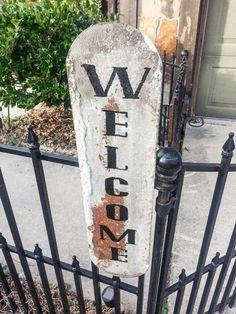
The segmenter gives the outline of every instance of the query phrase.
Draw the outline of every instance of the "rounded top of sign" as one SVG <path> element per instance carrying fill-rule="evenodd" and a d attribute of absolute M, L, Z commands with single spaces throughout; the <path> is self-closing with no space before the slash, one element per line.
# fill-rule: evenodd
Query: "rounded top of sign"
<path fill-rule="evenodd" d="M 112 23 L 102 23 L 93 25 L 88 28 L 79 34 L 73 43 L 69 51 L 68 56 L 71 54 L 75 54 L 78 49 L 82 47 L 84 56 L 85 52 L 89 60 L 94 53 L 98 54 L 100 52 L 110 54 L 114 49 L 129 48 L 134 47 L 142 53 L 148 50 L 150 53 L 150 58 L 156 58 L 160 59 L 159 54 L 155 46 L 148 37 L 137 29 L 129 25 L 114 22 Z M 96 47 L 96 50 L 93 48 Z"/>

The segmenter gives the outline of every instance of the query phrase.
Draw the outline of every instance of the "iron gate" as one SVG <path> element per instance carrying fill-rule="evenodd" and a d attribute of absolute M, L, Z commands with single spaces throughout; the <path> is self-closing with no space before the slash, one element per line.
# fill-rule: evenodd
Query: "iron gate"
<path fill-rule="evenodd" d="M 197 295 L 201 294 L 201 301 L 196 313 L 213 313 L 218 310 L 222 312 L 228 304 L 231 307 L 235 306 L 236 298 L 236 288 L 232 291 L 235 284 L 236 270 L 236 228 L 235 226 L 225 256 L 220 257 L 218 252 L 210 264 L 205 265 L 207 255 L 228 173 L 236 171 L 236 164 L 230 164 L 234 148 L 233 134 L 230 135 L 223 147 L 222 158 L 220 164 L 183 163 L 181 166 L 181 158 L 178 152 L 170 148 L 161 148 L 157 154 L 157 173 L 155 186 L 159 191 L 156 203 L 156 227 L 155 231 L 148 308 L 147 313 L 161 313 L 167 297 L 177 292 L 173 314 L 180 313 L 186 286 L 193 283 L 192 291 L 188 303 L 187 314 L 195 313 L 194 305 Z M 56 313 L 51 295 L 49 282 L 44 265 L 51 265 L 55 272 L 64 313 L 70 313 L 63 276 L 62 270 L 73 273 L 77 297 L 81 313 L 85 313 L 85 303 L 81 276 L 91 279 L 93 283 L 96 313 L 102 313 L 102 300 L 100 283 L 107 284 L 113 293 L 110 300 L 105 300 L 108 305 L 114 307 L 115 314 L 121 313 L 121 290 L 137 296 L 136 313 L 144 313 L 143 299 L 144 293 L 144 274 L 137 279 L 137 286 L 131 285 L 114 276 L 110 277 L 99 274 L 98 268 L 93 263 L 90 270 L 80 267 L 79 261 L 74 255 L 71 265 L 60 260 L 52 215 L 51 211 L 42 161 L 46 161 L 66 165 L 72 167 L 78 167 L 78 160 L 75 158 L 40 152 L 37 136 L 30 126 L 28 132 L 28 140 L 29 150 L 22 148 L 0 145 L 0 153 L 19 155 L 23 158 L 31 158 L 35 175 L 51 253 L 50 257 L 43 255 L 42 250 L 37 244 L 32 251 L 26 250 L 23 246 L 17 224 L 11 204 L 2 172 L 0 172 L 0 196 L 5 213 L 14 241 L 14 245 L 8 244 L 2 233 L 0 237 L 0 246 L 23 308 L 27 314 L 28 307 L 22 286 L 13 259 L 13 255 L 18 254 L 32 298 L 36 312 L 43 313 L 39 300 L 32 275 L 28 263 L 28 259 L 36 261 L 48 307 L 48 313 Z M 186 275 L 185 270 L 181 271 L 178 281 L 172 285 L 168 285 L 168 273 L 182 188 L 185 174 L 190 171 L 201 172 L 217 172 L 218 176 L 213 196 L 203 240 L 199 256 L 196 272 Z M 2 299 L 1 304 L 2 309 L 7 301 L 13 312 L 17 312 L 17 305 L 11 294 L 11 288 L 3 270 L 4 266 L 0 265 L 1 295 Z M 228 270 L 233 263 L 233 267 L 229 275 L 221 299 L 219 298 Z M 203 291 L 199 291 L 200 280 L 204 274 L 208 277 Z M 216 285 L 212 285 L 218 266 L 220 270 Z M 213 294 L 209 308 L 205 308 L 210 294 L 210 290 Z"/>

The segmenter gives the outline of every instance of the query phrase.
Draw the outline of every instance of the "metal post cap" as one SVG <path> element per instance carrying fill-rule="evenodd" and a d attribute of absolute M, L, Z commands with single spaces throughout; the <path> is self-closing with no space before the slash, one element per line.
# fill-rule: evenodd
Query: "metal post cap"
<path fill-rule="evenodd" d="M 28 133 L 27 140 L 28 146 L 30 150 L 37 149 L 39 148 L 38 136 L 36 134 L 33 129 L 33 127 L 34 126 L 30 125 L 28 127 Z"/>
<path fill-rule="evenodd" d="M 182 164 L 182 159 L 180 153 L 176 150 L 172 148 L 168 147 L 164 148 L 162 148 L 157 151 L 156 160 L 156 175 L 163 177 L 173 178 L 174 179 L 179 171 L 180 171 Z"/>
<path fill-rule="evenodd" d="M 188 53 L 189 55 L 188 50 L 182 50 L 181 53 L 181 57 L 188 57 Z"/>
<path fill-rule="evenodd" d="M 106 305 L 107 307 L 112 308 L 114 307 L 114 288 L 111 286 L 109 286 L 105 288 L 102 293 L 102 297 L 103 301 Z"/>

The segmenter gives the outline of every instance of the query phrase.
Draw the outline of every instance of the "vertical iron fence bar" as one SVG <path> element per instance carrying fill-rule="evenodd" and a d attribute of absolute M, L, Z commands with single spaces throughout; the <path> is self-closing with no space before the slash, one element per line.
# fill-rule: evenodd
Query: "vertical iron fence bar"
<path fill-rule="evenodd" d="M 0 195 L 2 203 L 6 216 L 11 233 L 14 240 L 14 241 L 21 264 L 23 270 L 25 275 L 26 280 L 28 284 L 30 293 L 31 294 L 34 305 L 37 312 L 40 313 L 42 312 L 41 306 L 39 301 L 37 293 L 33 280 L 27 260 L 24 254 L 24 251 L 23 246 L 18 228 L 16 222 L 12 207 L 10 201 L 9 197 L 4 180 L 1 169 L 0 170 Z"/>
<path fill-rule="evenodd" d="M 181 309 L 183 299 L 185 290 L 185 280 L 186 278 L 185 269 L 183 269 L 179 277 L 179 286 L 176 299 L 174 310 L 174 314 L 179 314 Z"/>
<path fill-rule="evenodd" d="M 24 292 L 19 278 L 14 264 L 10 253 L 8 249 L 6 240 L 2 235 L 0 232 L 0 248 L 1 248 L 5 259 L 9 270 L 16 289 L 19 296 L 19 298 L 23 307 L 25 311 L 25 313 L 28 313 L 28 304 L 27 304 Z"/>
<path fill-rule="evenodd" d="M 169 96 L 169 100 L 168 105 L 172 104 L 171 103 L 171 102 L 173 95 L 173 88 L 174 80 L 175 66 L 176 56 L 173 54 L 172 58 L 171 73 L 170 85 Z"/>
<path fill-rule="evenodd" d="M 234 249 L 236 245 L 236 223 L 234 227 L 234 228 L 229 244 L 226 254 L 224 262 L 221 269 L 220 273 L 215 289 L 212 299 L 209 311 L 209 314 L 213 314 L 215 311 L 215 310 L 220 294 L 225 278 L 231 262 Z"/>
<path fill-rule="evenodd" d="M 109 15 L 110 11 L 109 13 L 108 3 L 108 0 L 101 0 L 101 10 L 104 15 Z"/>
<path fill-rule="evenodd" d="M 179 153 L 175 150 L 171 148 L 162 148 L 157 151 L 156 165 L 156 169 L 155 188 L 159 190 L 158 195 L 156 199 L 156 221 L 155 226 L 153 248 L 151 268 L 150 276 L 149 291 L 148 303 L 147 310 L 147 314 L 154 314 L 156 309 L 157 300 L 159 283 L 161 270 L 161 266 L 163 253 L 163 248 L 166 226 L 167 217 L 169 214 L 170 209 L 173 205 L 174 198 L 172 197 L 173 193 L 176 189 L 176 179 L 177 175 L 181 168 L 182 164 L 181 157 Z"/>
<path fill-rule="evenodd" d="M 7 299 L 13 312 L 15 312 L 17 308 L 17 306 L 13 297 L 11 294 L 12 292 L 5 275 L 1 263 L 0 265 L 0 280 Z"/>
<path fill-rule="evenodd" d="M 98 274 L 98 269 L 92 262 L 92 266 L 93 282 L 94 294 L 95 300 L 96 314 L 102 314 L 101 294 L 100 283 L 98 279 L 99 272 Z"/>
<path fill-rule="evenodd" d="M 233 151 L 235 148 L 233 137 L 234 135 L 233 133 L 229 133 L 229 138 L 223 146 L 221 164 L 216 183 L 213 196 L 208 218 L 206 226 L 203 240 L 199 256 L 196 272 L 187 308 L 187 313 L 192 313 L 195 303 L 200 284 L 201 280 L 202 273 L 206 260 L 211 240 L 215 225 L 225 185 L 228 173 L 231 160 L 233 155 Z"/>
<path fill-rule="evenodd" d="M 0 106 L 0 130 L 3 130 L 3 113 L 2 106 Z"/>
<path fill-rule="evenodd" d="M 215 275 L 217 267 L 219 262 L 219 258 L 220 254 L 217 252 L 214 258 L 212 259 L 210 269 L 208 273 L 207 278 L 202 296 L 199 307 L 198 312 L 198 314 L 200 314 L 204 313 L 204 312 L 209 295 L 212 285 Z"/>
<path fill-rule="evenodd" d="M 163 108 L 164 110 L 163 115 L 164 113 L 163 124 L 163 146 L 165 146 L 166 137 L 167 133 L 167 126 L 168 128 L 167 123 L 168 107 L 168 105 L 164 105 Z"/>
<path fill-rule="evenodd" d="M 76 257 L 77 256 L 73 256 L 72 267 L 74 279 L 76 290 L 77 298 L 79 306 L 80 312 L 80 314 L 86 314 L 86 311 L 84 299 L 82 286 L 80 272 L 80 266 L 79 262 Z"/>
<path fill-rule="evenodd" d="M 162 257 L 162 252 L 164 237 L 166 222 L 167 217 L 166 216 L 159 217 L 156 219 L 155 230 L 154 238 L 153 253 L 151 268 L 150 282 L 149 286 L 149 290 L 148 305 L 147 314 L 154 314 L 156 306 L 157 300 L 158 288 L 160 276 L 160 272 Z"/>
<path fill-rule="evenodd" d="M 135 16 L 136 20 L 136 27 L 138 30 L 139 22 L 139 0 L 136 0 L 136 18 Z"/>
<path fill-rule="evenodd" d="M 185 171 L 183 167 L 180 172 L 178 177 L 177 188 L 175 195 L 176 200 L 173 207 L 170 211 L 170 213 L 168 219 L 166 234 L 163 253 L 163 259 L 161 271 L 162 276 L 160 278 L 159 288 L 156 309 L 156 314 L 161 314 L 162 312 L 162 307 L 164 296 L 167 280 L 169 266 L 171 257 L 172 249 L 174 238 L 177 219 L 179 208 L 180 201 L 184 178 L 184 175 Z"/>
<path fill-rule="evenodd" d="M 231 271 L 226 287 L 222 298 L 221 303 L 219 310 L 220 313 L 222 313 L 225 308 L 227 304 L 227 301 L 236 278 L 236 258 L 234 264 L 234 265 Z"/>
<path fill-rule="evenodd" d="M 136 314 L 142 314 L 143 306 L 144 289 L 144 281 L 145 277 L 146 276 L 142 275 L 140 277 L 139 275 L 138 282 L 138 292 L 137 301 L 136 310 Z"/>
<path fill-rule="evenodd" d="M 163 109 L 164 103 L 163 105 L 164 99 L 164 85 L 165 81 L 166 63 L 166 52 L 164 52 L 163 60 L 162 65 L 163 63 L 163 67 L 162 72 L 163 72 L 162 76 L 161 93 L 161 97 L 160 112 L 160 116 L 159 133 L 159 137 L 158 142 L 160 146 L 164 146 L 163 133 L 163 122 L 164 124 L 163 117 Z"/>
<path fill-rule="evenodd" d="M 236 306 L 236 287 L 235 287 L 232 297 L 229 304 L 229 307 L 232 308 Z"/>
<path fill-rule="evenodd" d="M 174 144 L 176 148 L 180 151 L 182 146 L 181 145 L 182 136 L 181 135 L 183 130 L 184 116 L 184 106 L 183 108 L 184 102 L 184 98 L 186 90 L 186 69 L 188 58 L 188 51 L 184 49 L 181 53 L 181 61 L 180 65 L 179 70 L 175 92 L 177 96 L 178 101 L 176 104 L 174 122 Z"/>
<path fill-rule="evenodd" d="M 53 261 L 56 276 L 62 302 L 64 313 L 69 313 L 70 312 L 66 293 L 62 271 L 59 264 L 59 255 L 56 238 L 52 216 L 51 211 L 48 195 L 46 183 L 41 158 L 39 147 L 38 138 L 34 132 L 32 126 L 28 126 L 28 144 L 32 159 L 33 166 L 41 203 L 48 239 Z"/>
<path fill-rule="evenodd" d="M 113 2 L 114 10 L 113 14 L 114 12 L 114 14 L 118 14 L 119 10 L 118 7 L 119 3 L 118 5 L 118 0 L 113 0 L 114 4 Z"/>
<path fill-rule="evenodd" d="M 49 284 L 47 276 L 43 259 L 42 249 L 36 243 L 35 247 L 34 254 L 36 258 L 36 261 L 40 277 L 46 300 L 48 305 L 49 313 L 52 314 L 56 313 L 55 310 L 53 302 Z"/>
<path fill-rule="evenodd" d="M 180 139 L 183 126 L 184 115 L 183 108 L 183 100 L 185 92 L 185 87 L 186 83 L 185 79 L 186 69 L 188 58 L 188 51 L 184 49 L 181 53 L 181 60 L 176 81 L 174 92 L 171 102 L 168 109 L 168 146 L 181 150 L 180 144 L 181 138 Z"/>
<path fill-rule="evenodd" d="M 120 278 L 116 276 L 113 276 L 113 281 L 114 297 L 114 304 L 115 314 L 121 314 L 120 297 L 120 287 L 119 289 L 120 283 Z"/>
<path fill-rule="evenodd" d="M 5 306 L 5 304 L 6 304 L 3 296 L 1 290 L 0 292 L 0 304 L 1 306 Z"/>

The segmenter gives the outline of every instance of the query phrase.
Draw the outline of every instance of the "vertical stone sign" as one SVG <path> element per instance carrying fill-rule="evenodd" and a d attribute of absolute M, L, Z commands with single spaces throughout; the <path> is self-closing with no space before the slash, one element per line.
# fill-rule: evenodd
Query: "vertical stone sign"
<path fill-rule="evenodd" d="M 155 159 L 157 144 L 161 83 L 161 59 L 152 43 L 138 30 L 130 26 L 117 23 L 110 23 L 92 26 L 80 34 L 71 46 L 67 59 L 68 77 L 75 129 L 83 193 L 83 203 L 85 211 L 91 259 L 97 266 L 110 273 L 126 277 L 137 276 L 146 272 L 149 264 L 150 250 L 151 223 L 154 204 L 153 200 L 155 168 Z"/>

